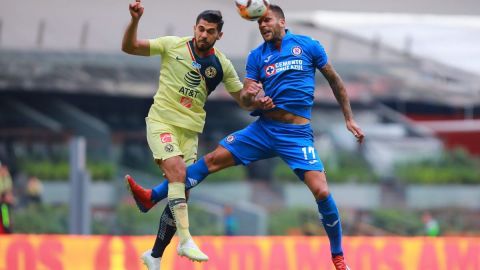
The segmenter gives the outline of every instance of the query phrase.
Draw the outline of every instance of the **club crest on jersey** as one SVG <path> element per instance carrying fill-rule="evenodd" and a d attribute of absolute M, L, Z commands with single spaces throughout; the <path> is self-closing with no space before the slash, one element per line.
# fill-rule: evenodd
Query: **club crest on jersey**
<path fill-rule="evenodd" d="M 267 77 L 269 77 L 275 74 L 276 73 L 276 69 L 274 64 L 270 65 L 269 65 L 265 67 L 265 72 Z"/>
<path fill-rule="evenodd" d="M 295 56 L 299 56 L 301 55 L 303 51 L 301 47 L 299 46 L 294 46 L 292 49 L 292 54 Z"/>
<path fill-rule="evenodd" d="M 164 150 L 169 153 L 173 152 L 174 150 L 174 146 L 171 144 L 167 144 L 166 146 L 165 144 Z"/>
<path fill-rule="evenodd" d="M 171 143 L 172 141 L 172 137 L 170 133 L 162 133 L 161 135 L 160 133 L 160 138 L 162 143 Z"/>
<path fill-rule="evenodd" d="M 201 64 L 197 63 L 196 61 L 192 61 L 192 67 L 196 68 L 197 69 L 201 69 Z"/>
<path fill-rule="evenodd" d="M 212 78 L 216 76 L 217 72 L 217 71 L 214 66 L 210 66 L 206 68 L 205 72 L 205 76 L 208 78 Z"/>
<path fill-rule="evenodd" d="M 228 137 L 227 135 L 226 141 L 229 145 L 230 144 L 234 142 L 235 140 L 235 136 L 233 135 L 229 135 Z"/>

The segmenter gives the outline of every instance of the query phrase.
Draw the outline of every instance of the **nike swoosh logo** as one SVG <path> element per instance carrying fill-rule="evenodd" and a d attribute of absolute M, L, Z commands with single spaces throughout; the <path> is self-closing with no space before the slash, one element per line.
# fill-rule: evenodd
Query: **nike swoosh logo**
<path fill-rule="evenodd" d="M 184 60 L 182 57 L 176 56 L 175 58 L 177 61 Z"/>
<path fill-rule="evenodd" d="M 338 224 L 339 220 L 338 218 L 337 220 L 330 224 L 326 223 L 326 226 L 331 227 L 333 227 Z"/>

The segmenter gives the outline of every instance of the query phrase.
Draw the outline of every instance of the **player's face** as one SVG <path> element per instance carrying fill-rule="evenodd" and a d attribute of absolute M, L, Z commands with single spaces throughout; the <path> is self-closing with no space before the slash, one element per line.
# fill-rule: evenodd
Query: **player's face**
<path fill-rule="evenodd" d="M 285 19 L 277 17 L 276 13 L 270 10 L 266 14 L 257 21 L 258 23 L 260 32 L 263 38 L 267 42 L 272 41 L 281 40 L 285 32 Z"/>
<path fill-rule="evenodd" d="M 215 23 L 211 23 L 205 20 L 200 19 L 198 23 L 194 26 L 194 30 L 195 44 L 199 51 L 207 51 L 211 49 L 214 45 L 216 41 L 221 39 L 223 32 L 219 32 L 217 28 L 218 25 Z"/>

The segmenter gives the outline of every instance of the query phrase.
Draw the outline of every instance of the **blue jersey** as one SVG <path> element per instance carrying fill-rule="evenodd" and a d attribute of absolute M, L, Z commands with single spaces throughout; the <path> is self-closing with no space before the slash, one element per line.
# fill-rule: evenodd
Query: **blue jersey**
<path fill-rule="evenodd" d="M 271 97 L 276 107 L 308 119 L 311 119 L 311 110 L 313 105 L 315 84 L 315 70 L 321 68 L 327 64 L 328 58 L 322 45 L 317 41 L 308 36 L 296 35 L 287 30 L 282 42 L 280 49 L 276 48 L 274 44 L 270 42 L 265 42 L 255 49 L 251 51 L 248 57 L 246 68 L 246 78 L 262 83 L 265 91 L 266 95 Z M 261 115 L 263 111 L 255 111 L 251 115 Z"/>

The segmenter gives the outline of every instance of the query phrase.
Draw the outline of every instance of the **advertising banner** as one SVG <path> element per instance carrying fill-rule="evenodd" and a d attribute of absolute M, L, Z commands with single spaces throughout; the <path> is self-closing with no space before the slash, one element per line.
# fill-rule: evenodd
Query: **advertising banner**
<path fill-rule="evenodd" d="M 137 270 L 146 269 L 139 258 L 142 253 L 153 245 L 154 236 L 84 236 L 62 235 L 2 235 L 0 239 L 0 270 L 123 270 Z M 175 248 L 177 243 L 175 238 L 164 254 L 161 265 L 161 270 L 332 270 L 328 241 L 326 237 L 301 237 L 297 236 L 273 237 L 205 237 L 194 237 L 200 247 L 211 259 L 205 263 L 193 263 L 176 255 Z M 468 238 L 446 237 L 442 238 L 404 237 L 344 237 L 344 251 L 351 269 L 361 270 L 480 270 L 480 238 Z"/>

